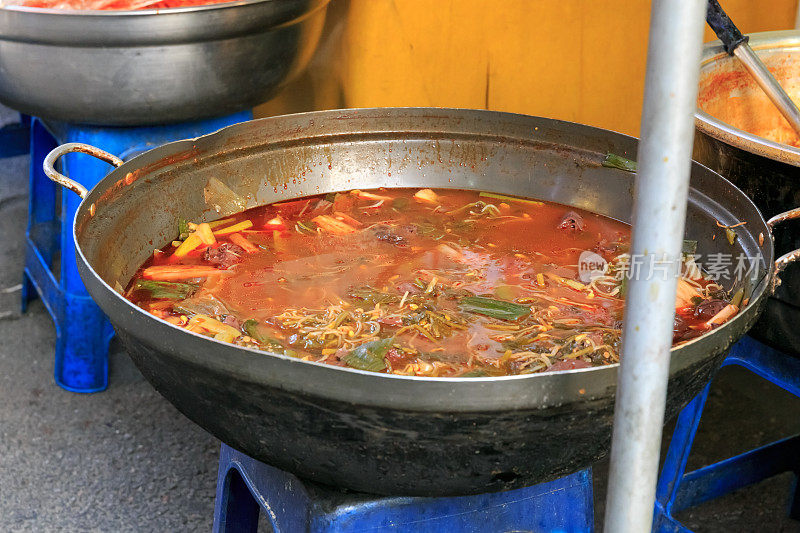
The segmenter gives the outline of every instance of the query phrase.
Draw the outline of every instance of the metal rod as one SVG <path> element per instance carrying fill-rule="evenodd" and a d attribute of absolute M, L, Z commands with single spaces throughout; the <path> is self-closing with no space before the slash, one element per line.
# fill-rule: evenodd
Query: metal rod
<path fill-rule="evenodd" d="M 800 111 L 779 83 L 772 75 L 764 64 L 757 55 L 747 43 L 743 43 L 734 49 L 733 54 L 738 58 L 788 122 L 791 127 L 800 135 Z"/>
<path fill-rule="evenodd" d="M 623 336 L 622 362 L 619 373 L 604 531 L 616 533 L 649 531 L 652 525 L 656 482 L 668 379 L 678 267 L 684 230 L 700 60 L 706 1 L 702 0 L 653 0 L 652 5 L 644 101 L 638 157 L 639 167 L 635 192 L 631 257 Z"/>

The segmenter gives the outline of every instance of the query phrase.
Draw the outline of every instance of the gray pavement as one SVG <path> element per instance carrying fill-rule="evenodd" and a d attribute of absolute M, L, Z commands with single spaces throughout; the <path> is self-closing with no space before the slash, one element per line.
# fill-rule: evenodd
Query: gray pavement
<path fill-rule="evenodd" d="M 150 387 L 118 346 L 112 341 L 109 390 L 87 396 L 66 392 L 56 386 L 52 379 L 54 327 L 42 304 L 34 300 L 25 316 L 19 313 L 19 289 L 23 260 L 23 240 L 27 209 L 27 158 L 0 160 L 0 532 L 33 531 L 175 531 L 209 531 L 211 526 L 219 442 L 183 417 Z M 777 438 L 800 432 L 800 400 L 737 369 L 725 369 L 713 388 L 690 463 L 691 469 Z M 757 532 L 800 531 L 800 524 L 784 516 L 793 478 L 789 473 L 678 515 L 694 531 L 729 533 L 737 531 Z M 598 526 L 602 518 L 607 462 L 595 466 L 596 513 Z M 0 107 L 0 123 L 12 116 Z"/>
<path fill-rule="evenodd" d="M 150 531 L 209 531 L 211 527 L 219 442 L 183 416 L 155 392 L 116 343 L 112 342 L 110 361 L 110 386 L 106 392 L 87 395 L 66 392 L 55 385 L 52 376 L 55 333 L 53 323 L 39 300 L 32 302 L 26 315 L 19 314 L 20 284 L 23 261 L 23 241 L 27 212 L 27 158 L 0 159 L 0 291 L 0 319 L 0 531 L 101 531 L 105 532 Z"/>

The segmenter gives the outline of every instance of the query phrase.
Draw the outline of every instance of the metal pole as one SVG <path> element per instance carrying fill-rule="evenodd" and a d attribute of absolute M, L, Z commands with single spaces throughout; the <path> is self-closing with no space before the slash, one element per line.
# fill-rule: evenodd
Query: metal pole
<path fill-rule="evenodd" d="M 635 191 L 630 276 L 627 292 L 621 368 L 619 373 L 604 531 L 615 533 L 649 531 L 652 527 L 655 492 L 668 377 L 678 268 L 684 229 L 700 60 L 706 0 L 654 0 L 652 4 L 644 103 L 638 156 L 639 168 Z"/>

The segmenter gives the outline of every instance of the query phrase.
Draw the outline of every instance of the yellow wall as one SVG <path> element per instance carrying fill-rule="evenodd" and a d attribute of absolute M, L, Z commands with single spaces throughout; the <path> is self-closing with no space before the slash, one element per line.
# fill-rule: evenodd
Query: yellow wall
<path fill-rule="evenodd" d="M 468 107 L 517 112 L 575 121 L 637 135 L 643 91 L 650 3 L 642 0 L 334 0 L 322 46 L 305 76 L 257 112 L 262 115 L 335 107 L 412 106 Z M 722 4 L 744 33 L 793 28 L 798 0 L 723 0 Z M 714 38 L 712 31 L 706 30 L 706 41 Z"/>

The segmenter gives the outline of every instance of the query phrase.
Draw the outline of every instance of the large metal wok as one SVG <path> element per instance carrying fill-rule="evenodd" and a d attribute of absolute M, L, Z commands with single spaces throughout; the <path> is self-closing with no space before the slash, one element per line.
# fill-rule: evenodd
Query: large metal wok
<path fill-rule="evenodd" d="M 149 254 L 175 237 L 179 218 L 210 220 L 220 216 L 204 201 L 204 188 L 211 177 L 220 179 L 253 206 L 303 195 L 382 186 L 477 188 L 553 200 L 628 221 L 632 208 L 633 174 L 599 165 L 607 151 L 635 158 L 636 140 L 627 136 L 567 122 L 494 112 L 438 109 L 377 109 L 316 112 L 242 123 L 201 138 L 169 144 L 142 154 L 113 171 L 86 195 L 77 212 L 74 228 L 79 269 L 90 294 L 108 315 L 125 347 L 146 378 L 184 414 L 225 442 L 258 459 L 315 481 L 372 493 L 424 495 L 460 494 L 509 489 L 547 480 L 589 465 L 609 451 L 617 366 L 527 376 L 447 379 L 383 375 L 313 363 L 241 348 L 181 330 L 135 307 L 118 293 Z M 667 413 L 674 414 L 707 384 L 728 349 L 755 321 L 775 277 L 771 231 L 749 198 L 720 176 L 694 163 L 686 235 L 699 241 L 699 253 L 742 253 L 756 258 L 747 308 L 717 330 L 673 350 Z M 715 220 L 727 225 L 745 221 L 733 246 L 720 236 Z M 65 153 L 86 148 L 66 144 L 47 157 L 46 166 Z"/>
<path fill-rule="evenodd" d="M 161 124 L 223 115 L 247 109 L 267 100 L 306 66 L 319 40 L 329 0 L 242 0 L 228 3 L 162 10 L 116 11 L 72 11 L 17 7 L 0 8 L 0 102 L 17 110 L 49 119 L 103 125 L 138 125 Z"/>
<path fill-rule="evenodd" d="M 736 59 L 727 55 L 717 40 L 705 46 L 701 71 L 694 154 L 697 161 L 718 172 L 744 191 L 767 217 L 800 205 L 800 148 L 786 143 L 796 137 L 791 128 Z M 754 335 L 785 352 L 800 355 L 800 267 L 794 266 L 784 273 L 783 282 L 766 304 L 765 312 L 752 331 Z M 750 35 L 750 44 L 794 100 L 800 102 L 800 30 L 758 33 Z M 800 247 L 800 225 L 784 228 L 776 236 L 776 249 L 779 254 Z"/>

